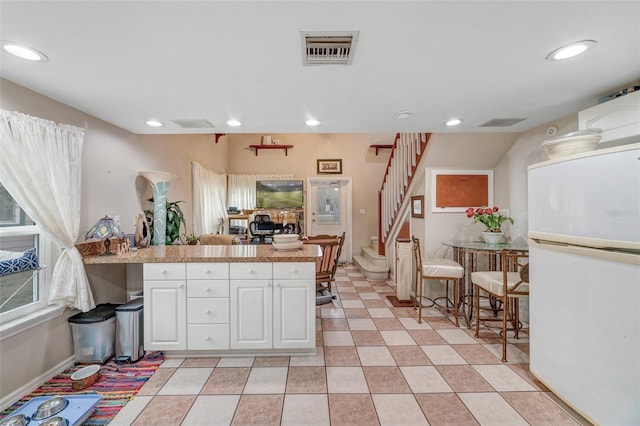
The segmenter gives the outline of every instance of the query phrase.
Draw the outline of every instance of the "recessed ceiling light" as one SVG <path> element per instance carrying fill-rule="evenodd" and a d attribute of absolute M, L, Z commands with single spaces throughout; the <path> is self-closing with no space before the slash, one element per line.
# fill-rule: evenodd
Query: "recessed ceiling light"
<path fill-rule="evenodd" d="M 311 118 L 312 119 L 308 119 L 305 121 L 305 125 L 310 126 L 316 126 L 320 124 L 320 121 L 319 121 L 315 119 Z"/>
<path fill-rule="evenodd" d="M 412 113 L 408 111 L 400 111 L 395 114 L 395 115 L 397 119 L 401 119 L 402 120 L 410 118 L 412 115 Z"/>
<path fill-rule="evenodd" d="M 45 62 L 49 59 L 45 54 L 41 52 L 36 49 L 13 42 L 9 41 L 1 41 L 4 50 L 11 54 L 20 58 L 32 61 L 39 62 Z"/>
<path fill-rule="evenodd" d="M 552 61 L 557 60 L 561 60 L 576 56 L 595 46 L 596 41 L 592 40 L 584 40 L 582 41 L 576 42 L 559 48 L 553 51 L 546 56 L 546 59 Z"/>
<path fill-rule="evenodd" d="M 453 118 L 455 119 L 451 119 L 446 122 L 445 123 L 446 126 L 456 126 L 460 124 L 461 124 L 462 120 L 457 118 Z"/>
<path fill-rule="evenodd" d="M 235 119 L 231 119 L 227 121 L 227 123 L 228 125 L 234 127 L 238 127 L 242 125 L 243 123 L 239 120 Z"/>
<path fill-rule="evenodd" d="M 153 120 L 149 120 L 145 123 L 149 126 L 154 127 L 159 127 L 163 126 L 163 123 L 159 122 L 161 121 Z"/>

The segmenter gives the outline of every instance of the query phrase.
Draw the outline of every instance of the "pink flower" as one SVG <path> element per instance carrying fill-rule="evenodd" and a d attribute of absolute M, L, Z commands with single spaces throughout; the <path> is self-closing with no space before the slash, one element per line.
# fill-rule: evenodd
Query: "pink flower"
<path fill-rule="evenodd" d="M 493 212 L 491 208 L 488 208 L 484 210 L 484 213 L 488 215 L 491 215 Z"/>
<path fill-rule="evenodd" d="M 468 208 L 466 211 L 467 217 L 469 218 L 473 217 L 474 213 L 474 209 L 472 208 Z"/>
<path fill-rule="evenodd" d="M 493 209 L 494 212 L 496 212 L 500 209 L 496 206 L 494 206 Z"/>

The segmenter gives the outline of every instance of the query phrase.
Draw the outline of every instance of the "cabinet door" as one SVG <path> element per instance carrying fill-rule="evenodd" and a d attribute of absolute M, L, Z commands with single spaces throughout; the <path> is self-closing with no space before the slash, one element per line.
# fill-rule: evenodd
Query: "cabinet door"
<path fill-rule="evenodd" d="M 232 349 L 272 348 L 273 340 L 272 323 L 272 283 L 271 279 L 247 280 L 232 280 L 230 284 L 230 345 Z"/>
<path fill-rule="evenodd" d="M 314 348 L 316 343 L 315 318 L 315 279 L 281 280 L 275 279 L 274 283 L 273 296 L 274 348 Z"/>
<path fill-rule="evenodd" d="M 152 281 L 144 280 L 144 308 L 143 312 L 144 322 L 144 350 L 186 350 L 186 293 L 184 281 Z"/>

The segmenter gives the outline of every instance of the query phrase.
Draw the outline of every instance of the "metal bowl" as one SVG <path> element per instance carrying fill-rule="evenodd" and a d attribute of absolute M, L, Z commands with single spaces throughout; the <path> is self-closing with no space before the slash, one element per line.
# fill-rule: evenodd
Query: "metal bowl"
<path fill-rule="evenodd" d="M 29 417 L 26 416 L 22 414 L 18 414 L 2 419 L 0 422 L 0 426 L 24 426 L 28 424 L 30 420 Z"/>
<path fill-rule="evenodd" d="M 57 396 L 45 401 L 39 405 L 36 411 L 31 418 L 34 420 L 41 420 L 55 415 L 65 409 L 69 402 L 66 398 Z"/>
<path fill-rule="evenodd" d="M 47 419 L 42 422 L 41 422 L 39 426 L 67 426 L 69 425 L 69 421 L 65 418 L 60 416 L 57 416 Z"/>

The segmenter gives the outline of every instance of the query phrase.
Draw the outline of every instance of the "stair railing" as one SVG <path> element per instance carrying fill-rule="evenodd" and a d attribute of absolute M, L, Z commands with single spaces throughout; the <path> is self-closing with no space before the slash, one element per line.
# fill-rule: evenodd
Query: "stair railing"
<path fill-rule="evenodd" d="M 403 201 L 429 139 L 431 133 L 397 133 L 395 139 L 383 180 L 381 188 L 378 193 L 378 254 L 385 255 L 385 243 L 394 224 Z"/>

